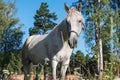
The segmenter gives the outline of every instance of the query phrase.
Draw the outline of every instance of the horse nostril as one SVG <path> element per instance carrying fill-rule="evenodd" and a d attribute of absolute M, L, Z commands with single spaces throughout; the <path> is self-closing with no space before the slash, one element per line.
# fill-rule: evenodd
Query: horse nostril
<path fill-rule="evenodd" d="M 74 48 L 74 44 L 73 40 L 68 40 L 68 43 L 71 48 Z"/>
<path fill-rule="evenodd" d="M 68 40 L 68 44 L 70 45 L 70 40 Z"/>
<path fill-rule="evenodd" d="M 75 40 L 75 44 L 77 44 L 77 40 Z"/>
<path fill-rule="evenodd" d="M 75 38 L 74 40 L 74 46 L 78 45 L 77 44 L 77 40 Z"/>
<path fill-rule="evenodd" d="M 74 43 L 75 44 L 77 44 L 77 40 L 75 38 Z"/>

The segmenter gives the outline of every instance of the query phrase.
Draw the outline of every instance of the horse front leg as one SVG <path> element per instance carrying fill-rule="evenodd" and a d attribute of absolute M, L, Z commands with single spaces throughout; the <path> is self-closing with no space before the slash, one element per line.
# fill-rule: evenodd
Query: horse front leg
<path fill-rule="evenodd" d="M 54 60 L 52 60 L 52 76 L 53 80 L 56 80 L 56 69 L 58 62 Z"/>
<path fill-rule="evenodd" d="M 61 80 L 65 80 L 65 77 L 68 66 L 69 65 L 70 59 L 67 60 L 62 62 L 61 73 Z"/>

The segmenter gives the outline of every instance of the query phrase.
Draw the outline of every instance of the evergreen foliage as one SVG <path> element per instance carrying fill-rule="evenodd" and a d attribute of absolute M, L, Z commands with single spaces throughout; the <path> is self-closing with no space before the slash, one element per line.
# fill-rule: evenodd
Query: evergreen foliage
<path fill-rule="evenodd" d="M 30 35 L 37 34 L 45 34 L 47 31 L 52 29 L 56 24 L 54 21 L 57 20 L 57 15 L 55 13 L 51 13 L 49 9 L 48 8 L 48 4 L 46 2 L 42 2 L 39 9 L 35 11 L 37 12 L 36 13 L 34 17 L 35 21 L 34 23 L 34 27 L 29 29 L 29 33 Z"/>
<path fill-rule="evenodd" d="M 99 1 L 94 0 L 90 1 L 92 0 L 80 0 L 78 1 L 83 3 L 83 7 L 82 11 L 84 16 L 85 16 L 86 22 L 86 26 L 85 37 L 86 43 L 91 50 L 90 53 L 93 53 L 93 55 L 98 54 L 100 50 L 100 48 L 99 43 L 98 45 L 100 38 L 102 41 L 102 47 L 101 47 L 103 50 L 103 58 L 104 62 L 107 61 L 108 61 L 108 64 L 111 64 L 109 70 L 110 68 L 109 72 L 110 72 L 109 76 L 112 76 L 110 79 L 113 79 L 113 74 L 114 74 L 113 68 L 114 64 L 113 66 L 114 61 L 118 58 L 114 58 L 118 56 L 119 56 L 120 52 L 119 51 L 120 47 L 119 44 L 120 44 L 118 40 L 119 38 L 119 32 L 120 32 L 118 27 L 120 26 L 119 23 L 120 25 L 119 20 L 120 22 L 119 11 L 120 6 L 119 3 L 120 1 L 114 0 L 97 0 Z M 111 19 L 113 19 L 112 23 L 111 20 Z"/>
<path fill-rule="evenodd" d="M 89 55 L 86 55 L 85 57 L 84 53 L 82 53 L 79 49 L 77 52 L 72 54 L 70 64 L 70 73 L 73 74 L 74 74 L 76 68 L 77 70 L 78 68 L 77 72 L 81 74 L 82 73 L 85 71 L 86 71 L 86 67 L 85 67 L 87 62 L 88 62 L 90 58 Z"/>
<path fill-rule="evenodd" d="M 2 17 L 4 18 L 0 18 L 1 20 L 0 25 L 1 23 L 0 28 L 1 32 L 0 35 L 1 39 L 0 37 L 0 43 L 1 41 L 0 46 L 0 51 L 5 53 L 10 51 L 17 50 L 21 47 L 20 44 L 21 46 L 23 33 L 21 30 L 22 24 L 18 25 L 17 24 L 19 21 L 19 19 L 14 17 L 17 10 L 15 6 L 15 1 L 11 2 L 8 1 L 6 4 L 1 0 L 3 2 L 0 2 L 5 4 L 2 6 L 6 8 L 1 8 L 1 14 L 0 12 L 1 17 Z"/>
<path fill-rule="evenodd" d="M 1 64 L 4 64 L 3 69 L 7 69 L 9 72 L 10 73 L 16 73 L 21 74 L 22 73 L 21 68 L 22 67 L 21 60 L 21 51 L 14 51 L 16 52 L 11 52 L 7 54 L 4 55 L 3 63 Z"/>
<path fill-rule="evenodd" d="M 17 11 L 16 4 L 15 0 L 11 1 L 5 2 L 2 0 L 0 0 L 0 18 L 1 16 L 0 21 L 0 58 L 1 56 L 0 63 L 0 71 L 4 70 L 2 69 L 7 69 L 11 72 L 17 72 L 21 73 L 21 58 L 20 56 L 21 54 L 19 50 L 21 49 L 22 45 L 22 38 L 24 33 L 21 30 L 21 29 L 23 25 L 24 24 L 18 24 L 19 20 L 18 18 L 15 18 L 15 15 Z"/>

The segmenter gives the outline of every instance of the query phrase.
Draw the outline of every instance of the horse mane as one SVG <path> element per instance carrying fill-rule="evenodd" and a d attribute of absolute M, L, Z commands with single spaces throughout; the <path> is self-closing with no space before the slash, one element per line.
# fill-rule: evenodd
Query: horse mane
<path fill-rule="evenodd" d="M 53 29 L 48 35 L 49 36 L 57 33 L 55 32 L 57 31 L 59 37 L 60 34 L 60 37 L 63 37 L 64 41 L 67 41 L 69 36 L 69 31 L 68 27 L 69 29 L 67 22 L 66 21 L 66 17 L 60 24 L 56 25 Z"/>
<path fill-rule="evenodd" d="M 59 27 L 58 31 L 60 32 L 63 37 L 64 41 L 67 41 L 69 37 L 69 24 L 67 22 L 66 18 L 59 24 L 58 28 Z"/>

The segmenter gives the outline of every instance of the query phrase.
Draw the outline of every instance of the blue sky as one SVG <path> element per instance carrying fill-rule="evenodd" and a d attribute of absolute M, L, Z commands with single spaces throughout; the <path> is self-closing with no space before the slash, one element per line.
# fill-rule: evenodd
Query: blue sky
<path fill-rule="evenodd" d="M 23 42 L 25 41 L 29 34 L 28 31 L 30 27 L 33 27 L 34 18 L 32 17 L 36 14 L 36 10 L 39 9 L 41 2 L 47 2 L 49 6 L 50 12 L 55 12 L 58 18 L 59 19 L 55 22 L 58 24 L 66 17 L 66 13 L 64 9 L 64 3 L 67 3 L 68 6 L 71 6 L 73 2 L 78 1 L 76 0 L 65 0 L 67 1 L 63 0 L 58 0 L 60 1 L 56 0 L 16 0 L 16 6 L 18 9 L 18 13 L 17 11 L 16 18 L 17 16 L 20 20 L 20 23 L 25 25 L 23 26 L 22 30 L 26 33 L 25 34 L 23 38 Z M 86 54 L 87 53 L 86 51 L 85 44 L 83 36 L 84 35 L 83 32 L 83 30 L 79 38 L 78 45 L 78 47 L 73 51 L 76 52 L 78 50 L 80 50 Z"/>

